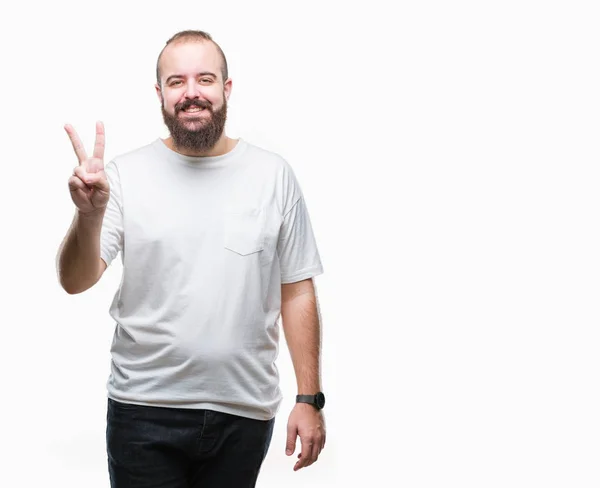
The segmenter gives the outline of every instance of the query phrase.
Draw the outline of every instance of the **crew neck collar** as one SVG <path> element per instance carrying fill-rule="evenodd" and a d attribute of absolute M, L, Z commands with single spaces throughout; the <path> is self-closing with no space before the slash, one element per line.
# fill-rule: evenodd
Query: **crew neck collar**
<path fill-rule="evenodd" d="M 166 157 L 170 160 L 190 167 L 201 168 L 212 168 L 231 165 L 234 161 L 238 160 L 239 156 L 246 150 L 247 144 L 242 138 L 238 138 L 235 146 L 228 152 L 224 154 L 216 156 L 188 156 L 177 152 L 168 147 L 162 139 L 158 138 L 153 144 L 160 154 Z"/>

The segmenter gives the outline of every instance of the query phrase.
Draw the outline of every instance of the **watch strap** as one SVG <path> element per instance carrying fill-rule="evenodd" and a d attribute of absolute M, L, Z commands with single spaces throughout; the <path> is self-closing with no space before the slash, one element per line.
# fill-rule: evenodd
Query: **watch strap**
<path fill-rule="evenodd" d="M 316 404 L 316 400 L 315 395 L 297 395 L 296 398 L 296 402 L 307 403 Z"/>
<path fill-rule="evenodd" d="M 296 396 L 296 403 L 307 403 L 311 405 L 320 411 L 325 405 L 325 396 L 321 391 L 313 395 L 308 395 L 300 394 Z"/>

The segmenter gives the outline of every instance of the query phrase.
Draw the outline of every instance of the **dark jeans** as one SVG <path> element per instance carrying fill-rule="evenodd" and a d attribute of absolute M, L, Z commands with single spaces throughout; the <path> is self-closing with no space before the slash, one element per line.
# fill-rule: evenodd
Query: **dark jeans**
<path fill-rule="evenodd" d="M 109 472 L 112 488 L 250 488 L 255 487 L 260 468 L 270 445 L 275 419 L 264 421 L 251 419 L 209 410 L 195 410 L 141 406 L 121 403 L 108 399 L 107 424 L 106 436 Z"/>

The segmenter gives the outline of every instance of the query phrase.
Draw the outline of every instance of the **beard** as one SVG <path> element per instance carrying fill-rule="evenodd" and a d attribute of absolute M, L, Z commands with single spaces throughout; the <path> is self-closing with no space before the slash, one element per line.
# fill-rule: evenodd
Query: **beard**
<path fill-rule="evenodd" d="M 209 102 L 202 100 L 188 100 L 174 106 L 174 115 L 167 113 L 162 103 L 161 109 L 164 122 L 168 129 L 173 139 L 174 146 L 177 148 L 191 150 L 197 152 L 203 152 L 212 149 L 219 140 L 223 133 L 227 117 L 227 100 L 224 95 L 222 107 L 215 111 Z M 181 112 L 191 106 L 196 106 L 206 110 L 200 113 L 196 117 L 185 117 L 185 119 L 178 116 Z M 205 111 L 209 112 L 209 117 L 207 117 Z"/>

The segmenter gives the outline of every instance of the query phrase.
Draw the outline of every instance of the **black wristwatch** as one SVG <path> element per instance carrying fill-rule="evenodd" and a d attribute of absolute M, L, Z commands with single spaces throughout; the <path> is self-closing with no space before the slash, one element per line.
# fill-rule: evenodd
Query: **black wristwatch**
<path fill-rule="evenodd" d="M 313 405 L 317 410 L 321 410 L 325 405 L 325 396 L 323 392 L 319 392 L 314 395 L 296 395 L 296 403 L 307 403 Z"/>

